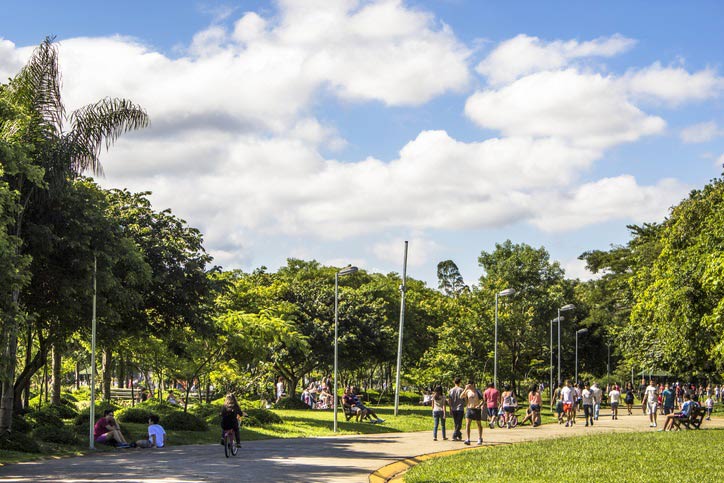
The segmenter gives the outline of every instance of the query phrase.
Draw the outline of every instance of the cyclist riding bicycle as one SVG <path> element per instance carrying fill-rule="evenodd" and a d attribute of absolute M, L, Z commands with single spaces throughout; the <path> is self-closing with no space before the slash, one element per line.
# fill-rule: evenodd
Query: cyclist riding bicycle
<path fill-rule="evenodd" d="M 222 431 L 221 436 L 221 444 L 224 445 L 224 432 L 228 430 L 233 430 L 237 447 L 240 447 L 239 417 L 248 416 L 245 412 L 241 410 L 235 397 L 231 392 L 225 396 L 224 404 L 221 411 L 221 427 Z"/>

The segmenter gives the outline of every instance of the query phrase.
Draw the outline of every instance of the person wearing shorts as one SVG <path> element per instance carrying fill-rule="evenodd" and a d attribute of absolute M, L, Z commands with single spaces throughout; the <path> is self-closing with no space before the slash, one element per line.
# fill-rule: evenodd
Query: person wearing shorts
<path fill-rule="evenodd" d="M 466 386 L 463 393 L 463 398 L 466 402 L 466 434 L 467 438 L 463 443 L 470 446 L 470 433 L 472 421 L 476 422 L 478 429 L 479 438 L 478 439 L 478 445 L 482 445 L 482 406 L 484 403 L 482 395 L 475 385 L 474 381 L 470 380 Z"/>
<path fill-rule="evenodd" d="M 619 390 L 617 385 L 614 385 L 609 394 L 609 398 L 611 406 L 612 412 L 612 419 L 617 421 L 618 417 L 618 408 L 621 394 Z"/>
<path fill-rule="evenodd" d="M 97 421 L 94 426 L 94 441 L 97 443 L 113 445 L 120 447 L 128 447 L 130 446 L 125 439 L 122 434 L 119 426 L 115 419 L 113 410 L 104 410 L 104 416 Z"/>
<path fill-rule="evenodd" d="M 497 416 L 500 397 L 500 393 L 491 381 L 487 386 L 487 387 L 483 394 L 483 397 L 485 404 L 490 428 L 493 430 Z"/>
<path fill-rule="evenodd" d="M 657 425 L 658 392 L 658 389 L 655 384 L 653 380 L 650 380 L 649 383 L 644 392 L 644 396 L 647 410 L 649 415 L 650 421 L 650 427 L 656 427 Z"/>
<path fill-rule="evenodd" d="M 570 380 L 566 380 L 561 390 L 561 398 L 563 405 L 563 412 L 565 416 L 566 420 L 566 427 L 572 426 L 575 423 L 572 421 L 573 415 L 574 392 Z"/>

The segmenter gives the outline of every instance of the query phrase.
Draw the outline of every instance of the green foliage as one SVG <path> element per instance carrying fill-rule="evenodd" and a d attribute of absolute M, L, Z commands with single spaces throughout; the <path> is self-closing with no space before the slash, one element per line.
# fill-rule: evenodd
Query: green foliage
<path fill-rule="evenodd" d="M 190 413 L 207 422 L 211 426 L 218 426 L 220 423 L 220 413 L 223 401 L 220 399 L 221 403 L 201 404 L 194 405 L 189 408 Z"/>
<path fill-rule="evenodd" d="M 29 433 L 32 429 L 32 424 L 24 417 L 17 415 L 13 415 L 12 428 L 13 432 L 25 433 Z"/>
<path fill-rule="evenodd" d="M 283 423 L 282 418 L 276 413 L 272 411 L 265 409 L 250 409 L 246 411 L 250 419 L 254 419 L 260 425 L 275 424 L 279 424 Z M 245 418 L 242 418 L 242 422 L 243 422 Z"/>
<path fill-rule="evenodd" d="M 32 434 L 34 438 L 42 441 L 68 445 L 77 443 L 77 439 L 75 433 L 67 427 L 44 426 L 40 426 L 34 430 Z"/>
<path fill-rule="evenodd" d="M 101 418 L 106 410 L 112 410 L 115 412 L 121 407 L 112 402 L 104 401 L 95 404 L 95 411 L 94 413 L 96 421 Z M 86 407 L 80 411 L 74 420 L 74 424 L 77 426 L 88 424 L 90 415 L 90 407 Z"/>
<path fill-rule="evenodd" d="M 28 413 L 26 417 L 31 421 L 34 428 L 47 426 L 60 428 L 64 426 L 62 419 L 58 415 L 55 409 L 48 406 L 46 406 Z"/>
<path fill-rule="evenodd" d="M 150 410 L 144 407 L 136 407 L 126 408 L 119 410 L 116 414 L 117 420 L 121 422 L 146 423 L 148 422 L 150 416 L 154 413 Z"/>
<path fill-rule="evenodd" d="M 162 426 L 166 429 L 175 430 L 198 431 L 206 431 L 208 428 L 208 424 L 202 419 L 193 414 L 177 411 L 172 413 L 171 413 L 164 416 L 161 421 Z"/>
<path fill-rule="evenodd" d="M 176 413 L 181 411 L 180 407 L 171 404 L 165 401 L 159 401 L 155 399 L 149 399 L 149 400 L 136 404 L 135 408 L 141 410 L 145 410 L 158 415 L 164 417 L 170 414 Z"/>
<path fill-rule="evenodd" d="M 297 397 L 285 397 L 281 399 L 274 405 L 278 409 L 309 409 L 309 406 L 302 401 Z"/>
<path fill-rule="evenodd" d="M 0 435 L 0 449 L 13 451 L 17 451 L 29 453 L 40 453 L 40 448 L 36 441 L 28 434 L 13 431 L 4 435 Z"/>

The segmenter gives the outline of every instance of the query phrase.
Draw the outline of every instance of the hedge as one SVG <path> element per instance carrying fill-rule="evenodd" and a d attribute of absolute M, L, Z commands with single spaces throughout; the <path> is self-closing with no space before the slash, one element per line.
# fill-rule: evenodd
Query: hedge
<path fill-rule="evenodd" d="M 77 438 L 73 431 L 65 427 L 42 426 L 37 428 L 33 432 L 33 437 L 42 441 L 69 445 L 77 443 Z"/>
<path fill-rule="evenodd" d="M 13 431 L 0 437 L 0 449 L 13 451 L 17 451 L 31 453 L 40 453 L 40 448 L 36 441 L 32 437 L 26 434 Z"/>
<path fill-rule="evenodd" d="M 202 419 L 190 413 L 186 413 L 179 411 L 167 415 L 162 418 L 161 424 L 165 429 L 193 431 L 208 431 L 208 424 Z"/>

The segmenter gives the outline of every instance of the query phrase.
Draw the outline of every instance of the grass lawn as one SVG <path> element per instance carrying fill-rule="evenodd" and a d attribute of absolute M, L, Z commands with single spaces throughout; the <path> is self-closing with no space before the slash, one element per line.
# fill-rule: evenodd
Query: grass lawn
<path fill-rule="evenodd" d="M 584 480 L 593 481 L 618 478 L 629 483 L 652 481 L 653 474 L 668 479 L 692 481 L 718 481 L 724 469 L 724 460 L 718 452 L 724 444 L 724 430 L 718 429 L 694 431 L 602 434 L 493 447 L 485 447 L 446 457 L 435 458 L 414 467 L 404 476 L 407 483 L 439 482 L 514 481 L 540 482 Z"/>

